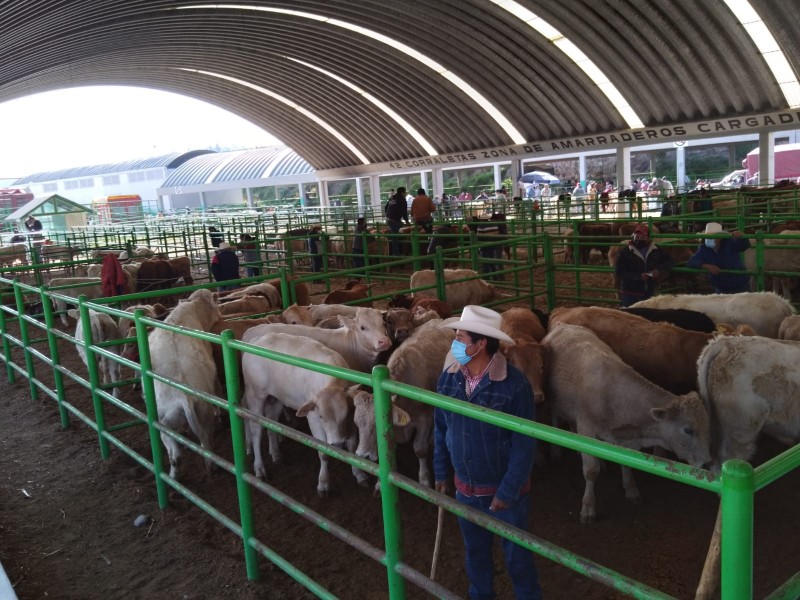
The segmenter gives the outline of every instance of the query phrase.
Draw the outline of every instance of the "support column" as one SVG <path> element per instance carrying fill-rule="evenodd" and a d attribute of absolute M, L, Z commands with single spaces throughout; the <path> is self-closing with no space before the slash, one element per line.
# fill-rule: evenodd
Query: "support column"
<path fill-rule="evenodd" d="M 586 155 L 579 155 L 578 159 L 579 163 L 578 167 L 579 169 L 579 180 L 583 188 L 586 189 Z"/>
<path fill-rule="evenodd" d="M 320 208 L 325 208 L 329 207 L 328 189 L 327 185 L 327 181 L 320 181 L 318 185 L 320 204 Z"/>
<path fill-rule="evenodd" d="M 428 171 L 424 171 L 420 173 L 420 180 L 421 184 L 420 187 L 426 190 L 426 193 L 432 198 L 433 194 L 428 185 Z M 416 190 L 411 192 L 415 195 Z"/>
<path fill-rule="evenodd" d="M 358 210 L 358 216 L 364 216 L 364 208 L 365 204 L 364 195 L 364 191 L 362 182 L 362 178 L 356 177 L 355 181 L 356 185 L 356 189 Z"/>
<path fill-rule="evenodd" d="M 683 142 L 679 143 L 675 143 L 676 153 L 676 191 L 681 192 L 689 191 L 690 187 L 686 181 L 685 149 L 688 142 Z"/>
<path fill-rule="evenodd" d="M 521 159 L 516 159 L 511 161 L 509 171 L 509 176 L 512 182 L 512 190 L 509 190 L 511 196 L 519 196 L 524 197 L 524 186 L 520 190 L 518 183 L 517 183 L 524 172 Z"/>
<path fill-rule="evenodd" d="M 372 175 L 369 177 L 370 193 L 370 203 L 375 214 L 379 216 L 381 212 L 382 201 L 380 191 L 380 177 L 377 175 Z"/>
<path fill-rule="evenodd" d="M 616 184 L 619 190 L 631 188 L 631 164 L 631 149 L 627 147 L 618 148 L 616 154 L 616 166 L 617 180 Z"/>
<path fill-rule="evenodd" d="M 279 186 L 274 186 L 274 188 L 275 202 L 278 203 L 282 200 L 281 199 L 279 192 Z"/>
<path fill-rule="evenodd" d="M 774 148 L 774 133 L 766 132 L 759 133 L 759 185 L 771 185 L 775 183 Z"/>
<path fill-rule="evenodd" d="M 501 165 L 497 164 L 493 164 L 494 184 L 494 189 L 497 190 L 502 188 Z"/>
<path fill-rule="evenodd" d="M 206 206 L 205 195 L 203 191 L 199 192 L 200 206 L 203 213 L 207 212 L 206 211 Z"/>
<path fill-rule="evenodd" d="M 300 200 L 300 208 L 304 208 L 306 204 L 306 201 L 303 184 L 298 184 L 298 192 Z"/>
<path fill-rule="evenodd" d="M 249 188 L 245 188 L 246 195 L 247 201 L 247 205 L 249 208 L 253 208 L 254 206 L 253 198 L 252 197 L 251 188 L 247 187 Z"/>
<path fill-rule="evenodd" d="M 433 179 L 433 188 L 431 196 L 433 197 L 437 195 L 441 196 L 442 193 L 444 193 L 444 185 L 443 168 L 434 168 L 432 173 Z"/>

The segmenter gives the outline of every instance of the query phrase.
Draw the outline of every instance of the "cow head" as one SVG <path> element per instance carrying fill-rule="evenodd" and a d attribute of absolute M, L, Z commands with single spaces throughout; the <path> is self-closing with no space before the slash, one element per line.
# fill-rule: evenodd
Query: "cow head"
<path fill-rule="evenodd" d="M 298 417 L 308 417 L 310 422 L 314 419 L 325 435 L 324 441 L 335 446 L 344 447 L 349 435 L 348 428 L 350 409 L 350 404 L 348 396 L 344 388 L 330 384 L 316 393 L 312 399 L 298 409 L 296 413 Z"/>
<path fill-rule="evenodd" d="M 673 452 L 680 458 L 695 467 L 706 468 L 711 467 L 710 438 L 710 420 L 708 411 L 696 391 L 689 394 L 678 396 L 665 407 L 661 408 L 652 408 L 650 412 L 654 420 L 658 422 L 658 427 L 661 437 L 666 443 L 666 447 Z"/>
<path fill-rule="evenodd" d="M 383 315 L 387 333 L 394 343 L 400 344 L 410 337 L 414 327 L 413 313 L 409 310 L 404 308 L 395 308 L 384 312 Z"/>
<path fill-rule="evenodd" d="M 356 391 L 353 396 L 354 408 L 354 422 L 358 430 L 358 446 L 355 452 L 357 456 L 374 461 L 378 460 L 376 427 L 374 403 L 372 393 L 365 391 Z M 410 422 L 410 415 L 404 410 L 392 403 L 392 417 L 393 425 L 397 427 L 407 426 Z"/>
<path fill-rule="evenodd" d="M 342 327 L 346 328 L 354 332 L 360 348 L 376 354 L 382 352 L 391 348 L 391 340 L 388 335 L 380 311 L 366 308 L 359 308 L 353 318 L 339 316 Z"/>
<path fill-rule="evenodd" d="M 546 352 L 541 344 L 528 341 L 518 341 L 515 345 L 501 344 L 501 349 L 509 362 L 526 376 L 532 388 L 534 402 L 538 404 L 544 401 L 545 361 Z"/>

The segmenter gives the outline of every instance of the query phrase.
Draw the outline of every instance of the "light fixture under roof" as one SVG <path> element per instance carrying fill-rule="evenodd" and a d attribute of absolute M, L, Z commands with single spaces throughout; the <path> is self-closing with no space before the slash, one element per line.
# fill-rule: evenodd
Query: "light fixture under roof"
<path fill-rule="evenodd" d="M 495 4 L 524 22 L 551 42 L 583 71 L 593 82 L 620 114 L 631 129 L 643 128 L 644 124 L 624 96 L 596 64 L 571 41 L 557 29 L 540 16 L 513 0 L 490 0 Z"/>
<path fill-rule="evenodd" d="M 264 6 L 254 6 L 238 4 L 199 4 L 176 7 L 180 10 L 246 10 L 289 15 L 297 17 L 311 19 L 349 30 L 384 44 L 416 60 L 444 77 L 483 109 L 505 132 L 514 144 L 523 144 L 527 141 L 521 133 L 517 130 L 498 108 L 493 105 L 488 99 L 458 76 L 436 61 L 415 49 L 384 34 L 343 20 L 330 18 L 309 12 Z"/>
<path fill-rule="evenodd" d="M 800 83 L 784 53 L 772 33 L 752 6 L 748 0 L 723 0 L 748 34 L 765 61 L 782 91 L 789 108 L 800 108 Z"/>
<path fill-rule="evenodd" d="M 320 126 L 341 142 L 345 146 L 365 165 L 369 165 L 370 162 L 364 154 L 358 150 L 358 148 L 337 130 L 325 121 L 306 109 L 289 99 L 267 89 L 237 78 L 218 73 L 195 69 L 187 68 L 178 68 L 178 70 L 219 78 L 238 84 L 268 96 L 296 110 Z"/>
<path fill-rule="evenodd" d="M 284 58 L 303 65 L 334 79 L 359 94 L 366 100 L 371 103 L 393 120 L 409 134 L 430 156 L 440 154 L 427 139 L 422 136 L 415 128 L 392 109 L 374 96 L 353 83 L 329 71 L 317 66 L 301 60 L 287 56 Z"/>

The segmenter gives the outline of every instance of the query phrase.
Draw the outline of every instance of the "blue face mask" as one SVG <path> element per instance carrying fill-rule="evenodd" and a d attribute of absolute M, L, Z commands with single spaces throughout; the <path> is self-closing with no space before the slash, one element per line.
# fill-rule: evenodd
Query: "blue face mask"
<path fill-rule="evenodd" d="M 716 239 L 712 238 L 711 238 L 704 240 L 705 245 L 709 248 L 714 249 L 716 246 Z"/>
<path fill-rule="evenodd" d="M 470 362 L 473 357 L 468 355 L 466 350 L 468 346 L 462 342 L 457 340 L 453 340 L 451 347 L 451 352 L 459 364 L 464 365 Z"/>

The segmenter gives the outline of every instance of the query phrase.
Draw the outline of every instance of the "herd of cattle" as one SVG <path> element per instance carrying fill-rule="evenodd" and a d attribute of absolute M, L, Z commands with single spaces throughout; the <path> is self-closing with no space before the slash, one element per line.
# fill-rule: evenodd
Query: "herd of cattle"
<path fill-rule="evenodd" d="M 559 308 L 548 315 L 517 307 L 502 311 L 503 330 L 515 340 L 515 345 L 501 344 L 500 350 L 531 382 L 539 420 L 550 425 L 569 426 L 584 435 L 634 449 L 662 447 L 693 466 L 714 469 L 729 458 L 752 459 L 759 434 L 765 433 L 789 445 L 800 440 L 800 375 L 794 367 L 800 360 L 800 320 L 789 302 L 772 292 L 724 296 L 668 295 L 654 297 L 627 310 L 593 307 Z M 418 271 L 410 277 L 414 294 L 394 297 L 386 310 L 335 303 L 309 304 L 306 286 L 297 283 L 298 304 L 285 306 L 277 281 L 264 282 L 221 295 L 200 288 L 170 311 L 159 305 L 144 307 L 148 315 L 176 326 L 217 334 L 230 328 L 237 339 L 258 347 L 330 365 L 368 373 L 377 364 L 387 364 L 392 379 L 434 392 L 455 332 L 439 325 L 468 304 L 485 304 L 498 297 L 498 291 L 469 270 L 446 270 L 446 299 L 437 299 L 434 271 Z M 261 451 L 262 418 L 279 419 L 285 407 L 306 419 L 314 437 L 375 461 L 378 457 L 372 392 L 348 381 L 249 353 L 239 353 L 243 406 L 252 413 L 245 429 L 257 476 L 268 473 Z M 196 390 L 225 398 L 225 382 L 220 345 L 156 327 L 147 339 L 155 372 Z M 190 429 L 204 448 L 211 450 L 216 419 L 213 405 L 157 379 L 155 389 L 159 421 L 173 430 Z M 430 486 L 433 415 L 431 406 L 399 396 L 393 398 L 392 414 L 397 442 L 411 442 L 419 463 L 418 481 Z M 93 344 L 134 337 L 130 318 L 117 323 L 107 315 L 90 311 Z M 590 523 L 595 517 L 594 483 L 599 473 L 599 461 L 584 455 L 585 490 L 580 520 Z M 161 434 L 169 457 L 171 477 L 179 476 L 181 445 L 168 435 Z M 326 455 L 321 454 L 317 490 L 323 497 L 331 489 Z M 119 366 L 108 360 L 99 365 L 105 383 L 120 382 Z M 639 494 L 629 469 L 622 469 L 626 497 L 637 500 Z M 363 297 L 365 290 L 354 285 L 329 298 L 353 300 Z M 269 452 L 274 463 L 282 459 L 276 433 L 268 432 Z M 128 358 L 136 359 L 136 344 L 116 348 Z M 365 473 L 353 470 L 359 484 L 367 485 Z M 74 337 L 83 339 L 80 322 Z"/>

